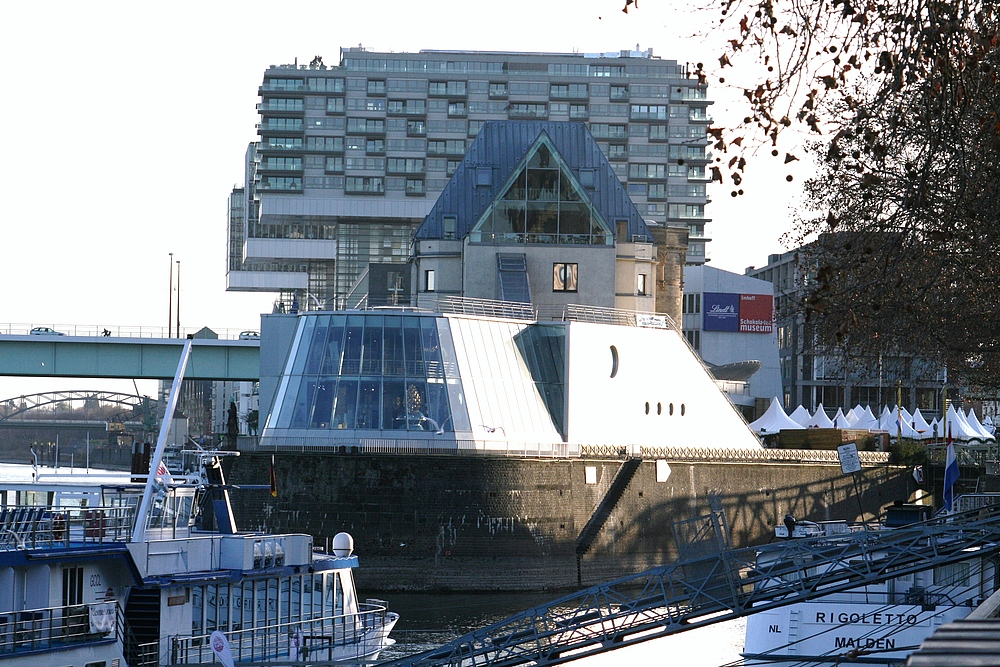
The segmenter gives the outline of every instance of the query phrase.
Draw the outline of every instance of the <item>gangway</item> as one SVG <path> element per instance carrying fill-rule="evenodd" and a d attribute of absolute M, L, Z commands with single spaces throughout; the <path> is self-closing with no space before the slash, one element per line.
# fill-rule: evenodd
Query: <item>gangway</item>
<path fill-rule="evenodd" d="M 966 559 L 980 550 L 996 553 L 1000 542 L 1000 506 L 988 506 L 898 528 L 886 529 L 868 528 L 829 537 L 798 538 L 756 547 L 722 551 L 714 555 L 677 562 L 573 593 L 460 637 L 441 647 L 390 662 L 380 663 L 380 667 L 487 667 L 508 667 L 530 663 L 537 666 L 554 665 L 700 627 L 898 577 Z"/>

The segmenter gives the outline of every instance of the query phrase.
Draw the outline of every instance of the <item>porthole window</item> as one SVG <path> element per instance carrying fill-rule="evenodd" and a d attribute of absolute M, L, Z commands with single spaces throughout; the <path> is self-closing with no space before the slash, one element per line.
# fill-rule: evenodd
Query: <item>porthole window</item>
<path fill-rule="evenodd" d="M 668 408 L 669 414 L 670 415 L 672 416 L 674 412 L 674 407 L 673 403 L 670 403 Z"/>
<path fill-rule="evenodd" d="M 612 360 L 612 365 L 610 377 L 613 378 L 615 377 L 618 371 L 619 359 L 618 352 L 615 346 L 613 344 L 610 349 Z"/>
<path fill-rule="evenodd" d="M 685 414 L 685 404 L 681 404 L 681 416 L 684 416 Z"/>
<path fill-rule="evenodd" d="M 657 415 L 660 415 L 662 412 L 662 404 L 658 402 L 657 405 Z"/>
<path fill-rule="evenodd" d="M 650 411 L 650 406 L 649 402 L 646 402 L 645 405 L 645 413 L 648 415 Z"/>

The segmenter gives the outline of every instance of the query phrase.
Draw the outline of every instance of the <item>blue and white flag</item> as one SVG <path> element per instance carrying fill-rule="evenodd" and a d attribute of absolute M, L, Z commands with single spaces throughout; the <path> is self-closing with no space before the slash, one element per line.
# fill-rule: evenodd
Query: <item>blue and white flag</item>
<path fill-rule="evenodd" d="M 960 474 L 959 467 L 956 456 L 954 442 L 949 442 L 947 450 L 944 478 L 944 487 L 943 491 L 944 507 L 946 511 L 952 512 L 954 503 L 954 487 L 959 478 Z"/>

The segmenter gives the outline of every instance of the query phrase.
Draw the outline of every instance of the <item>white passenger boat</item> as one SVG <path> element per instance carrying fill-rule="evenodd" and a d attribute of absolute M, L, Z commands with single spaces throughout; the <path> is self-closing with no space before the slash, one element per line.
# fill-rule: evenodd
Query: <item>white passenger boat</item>
<path fill-rule="evenodd" d="M 964 617 L 996 590 L 998 570 L 998 549 L 972 549 L 965 560 L 867 586 L 753 614 L 748 617 L 744 657 L 747 665 L 794 663 L 798 665 L 828 665 L 838 663 L 898 665 L 940 626 Z M 887 530 L 929 519 L 930 506 L 898 505 L 888 507 L 885 523 L 878 526 L 853 526 L 845 522 L 799 523 L 792 525 L 791 539 L 834 535 L 865 529 Z M 804 567 L 791 577 L 816 575 L 815 568 Z M 789 527 L 779 526 L 775 531 L 778 538 L 789 538 Z"/>
<path fill-rule="evenodd" d="M 37 482 L 0 482 L 0 659 L 5 665 L 98 667 L 202 664 L 214 661 L 210 638 L 216 630 L 225 636 L 234 660 L 260 662 L 300 658 L 352 662 L 375 658 L 392 640 L 387 637 L 398 617 L 381 600 L 358 601 L 351 571 L 359 564 L 349 534 L 337 535 L 332 553 L 317 552 L 309 535 L 236 532 L 217 453 L 202 453 L 205 475 L 158 482 L 150 509 L 136 531 L 145 484 L 132 482 L 130 477 L 39 475 Z"/>
<path fill-rule="evenodd" d="M 5 666 L 140 667 L 203 664 L 230 657 L 234 662 L 291 662 L 302 660 L 357 662 L 374 659 L 392 641 L 388 636 L 398 618 L 381 600 L 358 601 L 352 571 L 358 564 L 350 534 L 337 534 L 331 554 L 316 550 L 311 536 L 237 531 L 220 459 L 237 452 L 199 452 L 195 476 L 173 478 L 162 462 L 170 423 L 190 350 L 190 340 L 182 354 L 150 468 L 155 474 L 107 479 L 82 474 L 69 477 L 35 473 L 30 481 L 0 482 L 0 660 Z"/>

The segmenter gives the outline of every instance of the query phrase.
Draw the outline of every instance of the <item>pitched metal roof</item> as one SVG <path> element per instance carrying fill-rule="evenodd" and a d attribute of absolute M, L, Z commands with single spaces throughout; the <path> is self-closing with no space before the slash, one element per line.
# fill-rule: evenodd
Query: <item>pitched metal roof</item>
<path fill-rule="evenodd" d="M 575 178 L 584 185 L 583 190 L 610 228 L 611 233 L 616 233 L 616 220 L 628 220 L 628 237 L 643 236 L 651 240 L 651 233 L 612 167 L 585 125 L 577 122 L 525 121 L 488 121 L 483 126 L 453 176 L 416 232 L 416 239 L 443 239 L 443 216 L 455 216 L 457 220 L 456 237 L 462 239 L 468 234 L 511 175 L 521 164 L 541 135 L 545 134 Z M 590 172 L 591 178 L 581 178 L 581 172 Z"/>

